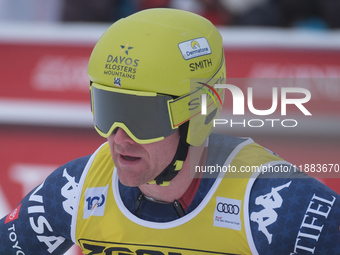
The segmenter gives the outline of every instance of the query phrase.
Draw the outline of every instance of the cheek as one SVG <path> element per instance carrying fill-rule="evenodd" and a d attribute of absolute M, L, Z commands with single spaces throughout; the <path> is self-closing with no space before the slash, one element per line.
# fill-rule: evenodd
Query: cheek
<path fill-rule="evenodd" d="M 149 154 L 151 159 L 156 161 L 153 162 L 159 162 L 160 166 L 165 168 L 172 160 L 174 158 L 177 148 L 179 140 L 179 135 L 176 133 L 154 144 L 150 144 L 151 149 L 150 147 Z M 153 146 L 156 145 L 158 146 Z"/>
<path fill-rule="evenodd" d="M 108 141 L 111 153 L 112 156 L 113 154 L 113 136 L 112 135 L 108 137 L 107 140 Z"/>

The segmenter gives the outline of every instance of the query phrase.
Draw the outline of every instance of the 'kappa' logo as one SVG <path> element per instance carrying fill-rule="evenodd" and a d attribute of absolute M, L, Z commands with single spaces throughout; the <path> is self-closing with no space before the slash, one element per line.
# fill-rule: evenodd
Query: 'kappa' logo
<path fill-rule="evenodd" d="M 252 212 L 250 216 L 251 221 L 258 223 L 258 230 L 262 232 L 267 238 L 269 244 L 271 244 L 273 234 L 270 233 L 267 228 L 270 225 L 276 222 L 278 215 L 274 209 L 280 208 L 282 206 L 283 200 L 281 196 L 278 192 L 285 188 L 289 187 L 292 181 L 280 186 L 271 189 L 271 192 L 264 195 L 257 196 L 255 200 L 255 204 L 261 205 L 265 208 L 258 212 Z"/>

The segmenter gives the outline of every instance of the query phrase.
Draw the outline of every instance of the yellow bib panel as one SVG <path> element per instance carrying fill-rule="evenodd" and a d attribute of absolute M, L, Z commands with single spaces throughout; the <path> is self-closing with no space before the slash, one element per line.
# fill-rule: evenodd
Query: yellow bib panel
<path fill-rule="evenodd" d="M 158 255 L 167 254 L 171 255 L 190 254 L 250 254 L 257 253 L 253 243 L 249 224 L 248 201 L 251 187 L 255 179 L 251 178 L 252 172 L 243 173 L 241 177 L 236 177 L 226 172 L 224 176 L 217 178 L 211 189 L 198 207 L 188 214 L 174 221 L 162 223 L 143 220 L 132 214 L 124 205 L 120 197 L 118 189 L 118 179 L 111 156 L 109 147 L 106 142 L 94 155 L 88 164 L 87 171 L 84 176 L 79 200 L 79 207 L 76 215 L 75 234 L 75 239 L 81 248 L 84 254 L 103 254 L 107 255 L 116 254 L 153 254 Z M 258 166 L 275 161 L 281 161 L 282 159 L 269 153 L 262 147 L 249 140 L 236 147 L 226 160 L 226 164 L 238 168 L 254 165 Z"/>

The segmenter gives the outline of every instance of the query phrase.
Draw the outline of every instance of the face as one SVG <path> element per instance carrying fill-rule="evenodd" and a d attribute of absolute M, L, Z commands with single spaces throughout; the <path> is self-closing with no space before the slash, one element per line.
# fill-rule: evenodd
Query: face
<path fill-rule="evenodd" d="M 132 140 L 123 129 L 118 128 L 117 132 L 109 136 L 108 140 L 110 147 L 112 157 L 118 172 L 119 179 L 124 185 L 131 186 L 139 186 L 151 181 L 163 171 L 172 160 L 176 152 L 179 140 L 179 131 L 157 142 L 148 144 L 139 144 Z"/>

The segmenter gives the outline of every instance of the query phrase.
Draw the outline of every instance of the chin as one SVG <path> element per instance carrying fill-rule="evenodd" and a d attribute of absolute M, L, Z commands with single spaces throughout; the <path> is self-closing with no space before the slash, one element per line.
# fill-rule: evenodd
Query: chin
<path fill-rule="evenodd" d="M 130 187 L 137 187 L 146 183 L 147 183 L 147 181 L 139 179 L 136 179 L 136 175 L 132 176 L 127 176 L 124 174 L 119 174 L 119 170 L 118 173 L 118 177 L 120 182 L 124 185 Z"/>
<path fill-rule="evenodd" d="M 126 181 L 128 182 L 124 181 L 124 179 L 119 179 L 122 184 L 129 187 L 137 187 L 141 185 L 136 182 Z"/>

